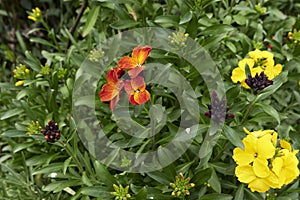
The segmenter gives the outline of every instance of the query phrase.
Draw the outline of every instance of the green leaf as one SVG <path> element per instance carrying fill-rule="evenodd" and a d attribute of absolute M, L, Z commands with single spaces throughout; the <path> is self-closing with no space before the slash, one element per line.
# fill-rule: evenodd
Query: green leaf
<path fill-rule="evenodd" d="M 224 194 L 218 194 L 212 193 L 214 194 L 208 194 L 203 196 L 198 200 L 210 200 L 214 199 L 221 200 L 230 200 L 234 198 L 230 195 Z"/>
<path fill-rule="evenodd" d="M 239 186 L 237 191 L 236 191 L 234 200 L 239 200 L 244 199 L 244 184 L 240 184 L 240 186 Z"/>
<path fill-rule="evenodd" d="M 18 116 L 22 113 L 24 112 L 24 110 L 20 108 L 14 108 L 16 109 L 9 110 L 2 115 L 0 119 L 1 120 L 7 119 L 11 117 Z"/>
<path fill-rule="evenodd" d="M 47 166 L 41 169 L 37 170 L 32 173 L 32 175 L 41 174 L 45 174 L 56 173 L 60 171 L 61 171 L 62 167 L 63 167 L 63 163 L 52 163 Z"/>
<path fill-rule="evenodd" d="M 22 137 L 27 137 L 26 132 L 24 131 L 12 130 L 8 130 L 10 131 L 5 131 L 2 135 L 2 136 L 9 137 L 20 137 L 24 136 Z"/>
<path fill-rule="evenodd" d="M 90 32 L 95 24 L 96 23 L 98 14 L 99 14 L 100 6 L 96 6 L 94 7 L 89 11 L 88 15 L 84 28 L 83 27 L 82 37 L 86 37 Z"/>
<path fill-rule="evenodd" d="M 208 182 L 211 186 L 211 187 L 215 192 L 220 193 L 221 193 L 221 184 L 219 178 L 216 173 L 215 170 L 212 170 L 212 174 L 210 180 L 209 178 Z"/>
<path fill-rule="evenodd" d="M 133 20 L 121 20 L 118 22 L 110 24 L 111 27 L 115 29 L 125 29 L 135 27 L 140 23 Z"/>
<path fill-rule="evenodd" d="M 270 116 L 274 118 L 276 121 L 277 119 L 278 125 L 280 125 L 281 121 L 278 113 L 276 109 L 274 109 L 271 105 L 256 103 L 255 105 L 259 107 Z"/>
<path fill-rule="evenodd" d="M 185 13 L 185 15 L 183 15 L 180 19 L 179 25 L 180 24 L 184 24 L 188 22 L 192 19 L 193 15 L 192 11 L 188 11 L 190 12 Z"/>
<path fill-rule="evenodd" d="M 207 168 L 205 169 L 200 171 L 195 174 L 192 178 L 190 182 L 195 184 L 198 185 L 198 186 L 203 184 L 208 181 L 211 176 L 212 172 L 212 169 L 211 168 Z"/>
<path fill-rule="evenodd" d="M 106 188 L 102 187 L 85 187 L 80 190 L 80 192 L 81 194 L 90 196 L 95 197 L 100 197 L 104 199 L 111 199 L 112 197 L 113 196 L 109 193 L 112 191 L 108 191 Z"/>
<path fill-rule="evenodd" d="M 96 176 L 104 183 L 108 186 L 112 187 L 112 185 L 116 183 L 115 179 L 104 166 L 100 162 L 96 160 L 94 163 L 95 173 L 96 171 Z"/>
<path fill-rule="evenodd" d="M 30 42 L 37 43 L 52 47 L 56 49 L 57 47 L 51 43 L 44 39 L 40 38 L 30 38 Z"/>
<path fill-rule="evenodd" d="M 257 96 L 257 100 L 263 99 L 270 96 L 273 93 L 279 89 L 283 83 L 285 83 L 287 80 L 288 71 L 285 71 L 283 72 L 278 76 L 273 79 L 273 85 L 269 86 L 262 90 L 260 94 Z"/>
<path fill-rule="evenodd" d="M 18 144 L 14 147 L 13 152 L 14 153 L 16 153 L 23 150 L 28 148 L 29 147 L 34 145 L 34 143 L 30 142 L 28 143 L 24 143 Z"/>
<path fill-rule="evenodd" d="M 135 195 L 135 199 L 147 199 L 147 191 L 146 187 L 144 187 Z"/>
<path fill-rule="evenodd" d="M 235 130 L 230 127 L 231 126 L 224 125 L 223 129 L 223 133 L 228 140 L 234 145 L 237 147 L 243 148 L 242 138 L 241 140 L 240 135 L 241 134 L 236 133 Z"/>

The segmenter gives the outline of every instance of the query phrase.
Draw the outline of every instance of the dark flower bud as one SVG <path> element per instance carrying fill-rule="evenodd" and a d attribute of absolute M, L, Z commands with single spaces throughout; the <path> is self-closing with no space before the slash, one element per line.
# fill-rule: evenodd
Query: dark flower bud
<path fill-rule="evenodd" d="M 41 133 L 45 136 L 46 141 L 50 143 L 53 143 L 59 140 L 60 138 L 60 132 L 57 122 L 56 124 L 53 120 L 49 120 L 48 123 L 42 131 L 41 129 Z"/>

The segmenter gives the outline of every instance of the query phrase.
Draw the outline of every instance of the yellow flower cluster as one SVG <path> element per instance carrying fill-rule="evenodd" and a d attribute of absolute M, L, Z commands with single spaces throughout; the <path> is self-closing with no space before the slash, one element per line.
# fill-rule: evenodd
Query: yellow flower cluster
<path fill-rule="evenodd" d="M 257 49 L 248 53 L 249 57 L 250 58 L 245 58 L 240 61 L 239 60 L 238 67 L 234 69 L 233 68 L 231 79 L 234 83 L 240 82 L 241 83 L 243 87 L 248 89 L 250 88 L 245 81 L 247 79 L 246 72 L 246 65 L 248 65 L 252 77 L 253 77 L 257 74 L 259 75 L 262 71 L 266 75 L 269 80 L 273 79 L 281 73 L 282 69 L 282 65 L 280 64 L 275 64 L 274 60 L 273 55 L 271 52 L 267 51 L 262 51 Z"/>
<path fill-rule="evenodd" d="M 25 79 L 29 78 L 29 76 L 30 70 L 26 68 L 26 66 L 22 64 L 21 64 L 17 67 L 16 68 L 13 72 L 14 72 L 14 78 L 19 79 Z M 24 84 L 24 80 L 20 80 L 16 82 L 15 85 L 16 86 L 20 86 Z"/>
<path fill-rule="evenodd" d="M 28 12 L 29 14 L 28 19 L 32 20 L 36 22 L 38 22 L 42 21 L 42 17 L 41 10 L 37 7 L 34 9 L 32 9 L 32 12 Z"/>
<path fill-rule="evenodd" d="M 113 187 L 115 191 L 110 193 L 116 197 L 113 199 L 118 200 L 126 200 L 131 198 L 131 196 L 128 192 L 129 188 L 129 186 L 126 186 L 125 188 L 121 185 L 117 186 L 116 184 L 113 184 Z"/>
<path fill-rule="evenodd" d="M 288 39 L 292 40 L 295 44 L 300 43 L 300 30 L 296 31 L 298 30 L 294 29 L 293 32 L 289 32 L 288 35 Z"/>
<path fill-rule="evenodd" d="M 289 142 L 282 140 L 279 141 L 280 147 L 277 146 L 277 141 L 278 133 L 273 130 L 263 130 L 251 132 L 245 129 L 244 130 L 248 135 L 243 139 L 244 149 L 238 147 L 233 150 L 233 158 L 237 165 L 235 173 L 240 182 L 247 183 L 252 192 L 256 191 L 259 192 L 265 192 L 272 188 L 280 188 L 284 185 L 290 183 L 299 176 L 298 162 L 299 162 L 296 156 L 299 150 L 293 150 Z"/>

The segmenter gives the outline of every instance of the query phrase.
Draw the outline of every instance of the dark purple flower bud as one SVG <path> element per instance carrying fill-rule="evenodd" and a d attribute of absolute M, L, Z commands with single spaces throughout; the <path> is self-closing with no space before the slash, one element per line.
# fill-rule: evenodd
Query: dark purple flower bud
<path fill-rule="evenodd" d="M 46 141 L 50 143 L 53 143 L 59 140 L 60 138 L 60 132 L 57 122 L 56 124 L 53 120 L 49 120 L 48 123 L 42 131 L 41 129 L 41 133 L 45 136 Z"/>
<path fill-rule="evenodd" d="M 250 75 L 248 75 L 247 79 L 245 81 L 248 86 L 253 89 L 254 89 L 254 94 L 257 94 L 258 91 L 263 89 L 273 84 L 273 81 L 268 79 L 268 78 L 264 73 L 264 72 L 259 73 L 261 74 L 255 73 L 257 74 L 253 77 Z"/>

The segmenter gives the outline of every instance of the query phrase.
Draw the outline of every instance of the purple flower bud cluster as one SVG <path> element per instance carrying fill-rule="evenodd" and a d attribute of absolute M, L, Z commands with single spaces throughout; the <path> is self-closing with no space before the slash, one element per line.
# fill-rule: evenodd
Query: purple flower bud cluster
<path fill-rule="evenodd" d="M 273 84 L 273 81 L 268 79 L 268 78 L 264 73 L 264 72 L 259 73 L 261 74 L 255 73 L 257 74 L 253 77 L 250 75 L 248 75 L 247 79 L 245 81 L 248 86 L 253 89 L 254 89 L 254 94 L 257 94 L 258 91 L 263 89 Z"/>
<path fill-rule="evenodd" d="M 56 124 L 53 120 L 49 120 L 48 123 L 42 131 L 41 129 L 41 133 L 45 136 L 46 141 L 50 143 L 53 143 L 59 140 L 60 138 L 60 132 L 57 122 Z"/>
<path fill-rule="evenodd" d="M 224 122 L 225 119 L 230 119 L 234 118 L 234 114 L 228 114 L 227 112 L 229 111 L 230 107 L 226 105 L 226 99 L 224 98 L 220 101 L 218 97 L 216 91 L 212 92 L 212 103 L 207 105 L 209 110 L 208 112 L 205 112 L 205 116 L 209 117 L 210 118 L 215 122 L 217 123 Z"/>

